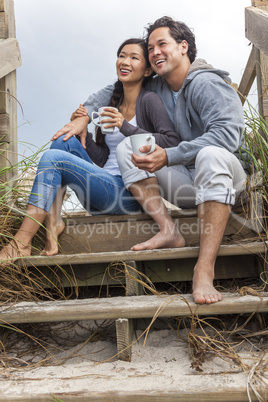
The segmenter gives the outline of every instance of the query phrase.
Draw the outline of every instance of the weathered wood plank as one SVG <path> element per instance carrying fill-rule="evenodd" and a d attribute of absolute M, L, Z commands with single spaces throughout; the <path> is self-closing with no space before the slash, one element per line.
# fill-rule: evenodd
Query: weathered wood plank
<path fill-rule="evenodd" d="M 137 266 L 135 261 L 129 261 L 124 265 L 125 275 L 126 288 L 125 295 L 128 296 L 134 296 L 141 295 L 142 293 L 141 284 L 140 286 L 139 280 L 140 280 L 138 271 Z"/>
<path fill-rule="evenodd" d="M 63 253 L 77 253 L 94 252 L 121 251 L 128 250 L 135 244 L 143 242 L 147 240 L 159 231 L 159 226 L 147 215 L 143 221 L 140 215 L 129 215 L 117 220 L 112 216 L 106 216 L 104 220 L 100 218 L 96 220 L 97 217 L 85 217 L 77 222 L 76 218 L 72 221 L 68 220 L 64 231 L 59 238 L 59 243 Z M 247 238 L 251 238 L 255 236 L 252 230 L 252 224 L 242 215 L 233 211 L 226 227 L 224 235 L 230 237 L 232 236 L 234 240 L 239 240 Z M 185 238 L 187 246 L 199 245 L 199 236 L 200 230 L 198 218 L 186 215 L 178 217 L 174 214 L 172 214 L 176 226 Z"/>
<path fill-rule="evenodd" d="M 9 33 L 8 26 L 8 16 L 6 12 L 0 12 L 0 39 L 4 39 L 8 38 Z"/>
<path fill-rule="evenodd" d="M 72 216 L 67 218 L 65 223 L 69 226 L 75 226 L 81 224 L 101 223 L 118 222 L 124 222 L 128 221 L 128 222 L 132 221 L 134 222 L 147 220 L 151 221 L 152 219 L 149 214 L 143 213 L 132 213 L 134 214 L 112 215 L 93 215 L 95 216 L 88 215 L 86 216 L 82 215 Z M 179 210 L 173 210 L 169 211 L 170 215 L 174 218 L 191 217 L 197 217 L 197 209 L 181 209 Z"/>
<path fill-rule="evenodd" d="M 10 126 L 10 118 L 8 114 L 0 114 L 0 142 L 10 142 L 10 132 L 9 134 Z"/>
<path fill-rule="evenodd" d="M 179 259 L 169 260 L 146 261 L 144 269 L 144 275 L 154 284 L 162 282 L 173 283 L 187 281 L 192 281 L 194 267 L 196 263 L 196 259 Z M 215 266 L 215 279 L 246 278 L 258 278 L 260 274 L 258 265 L 255 256 L 246 255 L 246 256 L 241 255 L 237 256 L 232 256 L 218 257 Z"/>
<path fill-rule="evenodd" d="M 163 389 L 149 390 L 145 383 L 142 390 L 130 389 L 111 390 L 113 383 L 108 391 L 77 391 L 53 392 L 53 386 L 48 383 L 50 379 L 46 379 L 48 387 L 51 391 L 45 394 L 28 392 L 28 395 L 12 395 L 8 396 L 0 395 L 0 402 L 47 402 L 52 401 L 52 396 L 66 402 L 127 402 L 202 402 L 248 402 L 248 392 L 251 397 L 251 401 L 257 401 L 255 394 L 251 389 L 248 391 L 246 380 L 244 385 L 237 384 L 237 374 L 225 373 L 224 378 L 217 373 L 211 381 L 210 387 L 208 381 L 204 381 L 204 376 L 190 375 L 182 376 L 175 386 L 172 386 L 172 390 L 167 388 Z M 255 388 L 261 396 L 263 401 L 267 401 L 268 387 L 263 384 L 261 389 L 256 386 Z M 29 390 L 31 388 L 32 381 L 24 379 L 23 382 Z M 16 388 L 18 390 L 20 386 L 20 381 L 17 381 Z M 88 386 L 88 379 L 87 377 L 84 389 Z M 142 381 L 142 376 L 139 380 Z"/>
<path fill-rule="evenodd" d="M 10 124 L 8 132 L 10 137 L 8 148 L 5 143 L 1 147 L 0 166 L 6 166 L 15 165 L 17 162 L 17 114 L 16 91 L 16 68 L 21 65 L 21 58 L 18 44 L 15 38 L 16 36 L 14 6 L 14 0 L 1 0 L 0 7 L 1 10 L 0 15 L 3 24 L 1 28 L 3 32 L 0 37 L 5 38 L 9 38 L 0 42 L 2 46 L 2 52 L 0 52 L 0 78 L 0 91 L 0 112 L 10 116 Z M 16 173 L 15 169 L 1 176 L 1 180 L 9 181 Z M 4 42 L 9 45 L 9 49 L 4 49 L 2 43 Z"/>
<path fill-rule="evenodd" d="M 267 39 L 268 35 L 268 12 L 262 9 L 254 7 L 247 7 L 245 10 L 245 34 L 246 38 L 250 40 L 257 48 L 267 55 L 268 55 L 268 43 Z"/>
<path fill-rule="evenodd" d="M 124 318 L 122 319 L 120 318 L 115 321 L 116 326 L 117 346 L 118 358 L 123 361 L 127 361 L 130 362 L 131 360 L 131 347 L 133 336 L 133 320 L 131 320 Z"/>
<path fill-rule="evenodd" d="M 258 296 L 247 295 L 241 296 L 237 294 L 223 293 L 223 300 L 217 303 L 208 305 L 196 305 L 192 300 L 191 295 L 151 296 L 121 297 L 94 299 L 62 300 L 57 301 L 23 302 L 0 307 L 0 319 L 2 322 L 15 323 L 24 323 L 47 322 L 88 320 L 107 319 L 118 319 L 118 317 L 122 317 L 130 319 L 135 318 L 153 318 L 157 312 L 158 317 L 187 316 L 194 314 L 202 315 L 237 314 L 268 311 L 268 293 L 263 292 Z"/>
<path fill-rule="evenodd" d="M 10 116 L 9 135 L 9 144 L 7 148 L 4 144 L 1 149 L 5 148 L 7 150 L 0 156 L 0 166 L 6 166 L 15 165 L 17 162 L 17 111 L 16 88 L 16 69 L 6 76 L 0 79 L 0 113 L 6 114 Z M 8 181 L 16 174 L 15 169 L 12 173 L 10 170 L 5 177 L 1 177 L 1 179 Z"/>
<path fill-rule="evenodd" d="M 14 38 L 8 38 L 10 39 L 0 40 L 0 79 L 16 69 L 22 64 L 20 51 L 18 41 Z"/>
<path fill-rule="evenodd" d="M 13 0 L 0 0 L 0 12 L 3 12 L 8 10 L 9 6 L 9 3 Z"/>
<path fill-rule="evenodd" d="M 262 115 L 268 124 L 268 56 L 262 52 L 260 50 L 260 63 L 259 68 L 260 84 L 258 90 L 258 98 L 262 105 L 261 110 L 260 110 Z"/>
<path fill-rule="evenodd" d="M 16 38 L 15 25 L 14 4 L 14 0 L 0 0 L 0 32 L 2 32 L 0 38 Z M 1 27 L 1 23 L 2 21 L 3 25 Z"/>
<path fill-rule="evenodd" d="M 244 104 L 245 100 L 245 99 L 249 93 L 253 83 L 256 76 L 256 70 L 255 61 L 256 63 L 255 56 L 255 50 L 254 46 L 253 46 L 246 66 L 238 88 L 238 93 L 240 97 L 242 104 Z"/>
<path fill-rule="evenodd" d="M 268 1 L 266 0 L 252 0 L 252 6 L 258 7 L 260 8 L 268 6 Z"/>
<path fill-rule="evenodd" d="M 100 263 L 106 263 L 122 261 L 143 261 L 156 260 L 171 259 L 194 258 L 198 257 L 199 253 L 199 247 L 183 247 L 185 248 L 159 249 L 155 250 L 133 251 L 129 250 L 125 251 L 117 252 L 87 253 L 64 255 L 58 255 L 50 257 L 46 256 L 32 256 L 26 257 L 17 261 L 17 265 L 32 266 L 47 266 L 60 265 L 77 264 Z M 251 242 L 229 245 L 221 245 L 218 256 L 239 255 L 244 255 L 261 254 L 265 252 L 268 242 L 257 241 L 255 242 Z"/>
<path fill-rule="evenodd" d="M 171 391 L 166 389 L 164 390 L 150 391 L 146 390 L 142 391 L 131 390 L 131 392 L 126 391 L 92 392 L 82 391 L 84 392 L 57 392 L 52 394 L 57 398 L 64 398 L 64 402 L 91 402 L 119 402 L 123 401 L 134 402 L 209 402 L 248 402 L 247 386 L 229 387 L 223 386 L 216 389 L 208 389 L 207 381 L 203 388 L 197 387 L 195 386 L 189 387 L 187 391 L 181 389 L 181 386 L 176 389 Z M 21 396 L 13 396 L 6 398 L 0 396 L 0 402 L 36 402 L 36 396 L 29 396 L 25 397 Z M 48 402 L 51 394 L 43 395 L 38 394 L 38 402 Z M 264 386 L 261 390 L 258 390 L 261 395 L 267 395 L 268 391 L 268 387 Z M 230 381 L 235 382 L 236 377 L 231 375 L 227 376 Z M 253 401 L 255 401 L 253 391 L 249 390 Z M 267 400 L 267 396 L 264 396 L 263 401 Z M 187 382 L 189 381 L 189 377 L 187 377 Z M 215 387 L 215 382 L 213 384 Z"/>
<path fill-rule="evenodd" d="M 126 286 L 126 295 L 140 295 L 144 294 L 143 284 L 139 283 L 138 280 L 147 283 L 147 278 L 155 284 L 162 282 L 170 283 L 173 282 L 192 281 L 193 275 L 193 269 L 197 259 L 179 259 L 169 260 L 166 259 L 162 260 L 146 261 L 146 265 L 142 262 L 136 262 L 137 270 L 143 272 L 136 282 L 134 275 L 126 276 L 125 280 L 123 275 L 124 265 L 122 262 L 110 264 L 106 263 L 85 264 L 68 266 L 65 265 L 62 270 L 51 267 L 42 266 L 41 268 L 35 267 L 30 268 L 32 278 L 39 278 L 40 285 L 44 288 L 60 287 L 69 288 L 87 286 L 112 286 L 121 284 Z M 260 268 L 255 255 L 218 257 L 215 266 L 215 279 L 246 278 L 258 278 L 260 274 Z M 127 266 L 133 263 L 128 261 Z"/>

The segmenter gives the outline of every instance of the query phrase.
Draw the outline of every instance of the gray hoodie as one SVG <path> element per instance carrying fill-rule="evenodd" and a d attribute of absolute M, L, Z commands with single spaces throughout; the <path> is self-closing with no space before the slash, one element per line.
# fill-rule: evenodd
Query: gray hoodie
<path fill-rule="evenodd" d="M 180 164 L 187 166 L 194 164 L 195 158 L 197 154 L 203 147 L 212 145 L 224 148 L 238 156 L 238 149 L 242 145 L 244 137 L 244 125 L 243 110 L 241 102 L 235 90 L 231 87 L 228 73 L 214 68 L 201 59 L 197 59 L 191 65 L 183 85 L 179 92 L 175 107 L 172 92 L 165 80 L 158 76 L 151 80 L 146 88 L 155 92 L 161 97 L 165 105 L 169 115 L 181 140 L 178 146 L 171 148 L 166 148 L 169 166 Z M 85 103 L 84 106 L 88 108 L 90 116 L 92 110 L 93 111 L 109 102 L 113 86 L 108 86 L 97 93 L 90 96 Z"/>

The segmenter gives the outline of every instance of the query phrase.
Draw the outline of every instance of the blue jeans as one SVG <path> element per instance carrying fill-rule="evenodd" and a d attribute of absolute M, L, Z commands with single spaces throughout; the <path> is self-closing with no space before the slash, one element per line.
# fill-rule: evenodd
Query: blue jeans
<path fill-rule="evenodd" d="M 50 149 L 43 154 L 40 160 L 33 186 L 28 203 L 49 212 L 59 189 L 68 185 L 75 193 L 83 207 L 91 214 L 126 214 L 141 211 L 141 206 L 124 186 L 121 176 L 115 176 L 107 172 L 93 163 L 85 150 L 77 138 L 73 137 L 66 141 L 63 141 L 63 135 L 53 142 Z"/>

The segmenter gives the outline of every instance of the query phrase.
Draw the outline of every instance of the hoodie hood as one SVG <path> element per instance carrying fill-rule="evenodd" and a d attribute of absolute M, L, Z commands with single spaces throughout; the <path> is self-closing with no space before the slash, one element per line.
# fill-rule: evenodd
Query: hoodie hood
<path fill-rule="evenodd" d="M 201 74 L 204 72 L 211 72 L 216 74 L 229 83 L 231 83 L 232 82 L 227 71 L 222 70 L 214 68 L 211 64 L 209 64 L 203 59 L 196 59 L 191 65 L 188 71 L 188 73 L 183 86 L 184 88 L 194 77 L 195 79 L 196 75 Z"/>

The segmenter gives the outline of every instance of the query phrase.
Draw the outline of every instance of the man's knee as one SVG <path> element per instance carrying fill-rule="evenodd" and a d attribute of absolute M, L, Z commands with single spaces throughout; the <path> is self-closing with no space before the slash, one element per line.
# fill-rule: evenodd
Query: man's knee
<path fill-rule="evenodd" d="M 235 195 L 239 194 L 243 188 L 244 182 L 246 178 L 246 175 L 241 164 L 237 158 L 226 149 L 212 146 L 209 146 L 202 149 L 198 154 L 196 160 L 196 167 L 194 184 L 196 191 L 197 204 L 206 201 L 215 201 L 228 204 L 234 204 L 235 200 Z"/>
<path fill-rule="evenodd" d="M 121 169 L 122 166 L 123 168 L 128 165 L 131 160 L 132 152 L 132 150 L 129 137 L 127 137 L 117 145 L 116 152 L 117 161 Z"/>
<path fill-rule="evenodd" d="M 227 163 L 228 165 L 228 152 L 226 149 L 214 146 L 208 146 L 203 148 L 198 152 L 195 163 L 195 167 L 198 171 L 199 168 L 204 166 L 207 169 L 211 168 L 210 167 L 214 168 L 218 163 L 222 164 L 222 163 L 226 164 Z"/>

